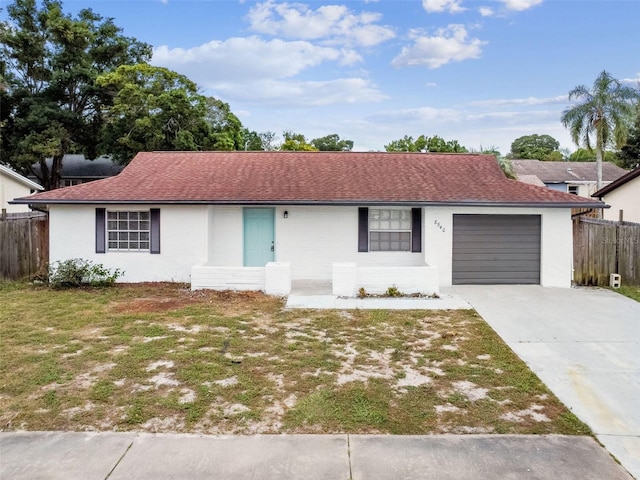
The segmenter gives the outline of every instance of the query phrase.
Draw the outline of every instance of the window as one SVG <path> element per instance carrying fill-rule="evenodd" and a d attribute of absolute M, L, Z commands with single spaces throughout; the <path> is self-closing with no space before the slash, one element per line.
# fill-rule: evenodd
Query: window
<path fill-rule="evenodd" d="M 359 224 L 358 229 L 358 252 L 378 251 L 399 252 L 421 252 L 422 236 L 422 208 L 386 209 L 360 207 L 358 213 Z"/>
<path fill-rule="evenodd" d="M 411 251 L 411 209 L 394 210 L 382 209 L 369 209 L 369 251 Z"/>
<path fill-rule="evenodd" d="M 150 211 L 107 211 L 107 231 L 108 249 L 112 251 L 149 251 L 150 247 Z"/>
<path fill-rule="evenodd" d="M 61 187 L 64 187 L 76 185 L 83 183 L 82 180 L 78 179 L 62 179 L 60 183 Z"/>
<path fill-rule="evenodd" d="M 580 188 L 576 185 L 569 185 L 568 188 L 568 193 L 576 195 L 578 195 L 578 190 Z"/>

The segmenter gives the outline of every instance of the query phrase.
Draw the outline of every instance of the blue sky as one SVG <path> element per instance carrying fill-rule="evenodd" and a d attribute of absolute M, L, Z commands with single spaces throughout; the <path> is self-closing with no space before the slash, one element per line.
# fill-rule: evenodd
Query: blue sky
<path fill-rule="evenodd" d="M 576 150 L 560 121 L 561 111 L 568 106 L 567 92 L 580 83 L 590 86 L 603 68 L 630 86 L 638 85 L 640 74 L 640 1 L 592 0 L 452 0 L 334 1 L 144 0 L 113 0 L 91 1 L 66 0 L 63 6 L 72 13 L 87 6 L 106 17 L 113 17 L 125 34 L 154 45 L 153 64 L 180 71 L 198 84 L 204 93 L 224 100 L 249 130 L 281 132 L 289 130 L 304 134 L 309 139 L 335 133 L 354 142 L 354 150 L 382 150 L 388 142 L 406 135 L 439 135 L 473 149 L 496 147 L 506 155 L 514 138 L 535 133 L 552 135 L 566 148 Z"/>

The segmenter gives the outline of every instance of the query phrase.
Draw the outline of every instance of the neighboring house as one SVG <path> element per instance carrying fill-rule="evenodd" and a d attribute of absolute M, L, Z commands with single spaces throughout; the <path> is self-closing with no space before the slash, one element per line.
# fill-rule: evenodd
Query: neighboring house
<path fill-rule="evenodd" d="M 598 198 L 608 204 L 611 208 L 604 211 L 604 219 L 618 221 L 620 216 L 620 211 L 623 211 L 623 220 L 626 221 L 640 223 L 640 166 L 591 195 Z"/>
<path fill-rule="evenodd" d="M 59 187 L 65 187 L 102 179 L 111 177 L 117 175 L 123 170 L 124 166 L 114 163 L 110 156 L 101 156 L 93 160 L 88 159 L 80 154 L 68 154 L 63 157 L 61 176 Z M 41 166 L 37 163 L 31 166 L 36 174 L 29 177 L 36 180 L 41 171 Z M 47 167 L 51 168 L 52 162 L 52 158 L 46 159 Z"/>
<path fill-rule="evenodd" d="M 513 170 L 519 180 L 525 183 L 537 185 L 543 184 L 549 188 L 559 191 L 578 195 L 584 197 L 589 197 L 597 190 L 597 171 L 595 162 L 558 162 L 534 160 L 512 160 Z M 603 162 L 602 167 L 603 177 L 603 186 L 608 184 L 627 173 L 627 170 L 621 168 L 610 162 Z"/>
<path fill-rule="evenodd" d="M 12 169 L 6 166 L 0 164 L 0 193 L 1 209 L 7 213 L 21 213 L 30 211 L 28 204 L 9 204 L 8 202 L 17 197 L 21 197 L 26 196 L 34 192 L 43 190 L 43 187 L 16 172 Z"/>
<path fill-rule="evenodd" d="M 436 293 L 443 285 L 479 283 L 515 283 L 570 287 L 572 270 L 572 208 L 602 208 L 602 202 L 506 179 L 492 155 L 464 154 L 352 152 L 140 152 L 117 177 L 15 199 L 16 203 L 47 204 L 50 212 L 50 262 L 79 257 L 125 271 L 124 282 L 159 281 L 191 282 L 192 288 L 264 290 L 274 294 L 287 294 L 295 280 L 331 281 L 335 295 L 354 295 L 361 287 L 374 294 L 394 285 L 404 292 Z"/>

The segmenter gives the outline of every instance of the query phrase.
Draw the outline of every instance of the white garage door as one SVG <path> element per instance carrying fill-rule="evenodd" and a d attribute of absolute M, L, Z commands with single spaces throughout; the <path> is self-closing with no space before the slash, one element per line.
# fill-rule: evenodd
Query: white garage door
<path fill-rule="evenodd" d="M 459 214 L 453 216 L 453 284 L 540 284 L 541 219 L 540 215 L 475 215 Z"/>

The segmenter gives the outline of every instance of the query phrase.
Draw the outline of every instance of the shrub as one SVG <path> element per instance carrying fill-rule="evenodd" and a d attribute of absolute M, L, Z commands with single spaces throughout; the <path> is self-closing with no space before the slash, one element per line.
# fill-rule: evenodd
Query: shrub
<path fill-rule="evenodd" d="M 395 286 L 388 287 L 386 294 L 389 297 L 399 297 L 403 296 L 403 293 L 394 285 Z"/>
<path fill-rule="evenodd" d="M 49 269 L 49 276 L 48 281 L 50 286 L 54 288 L 76 288 L 84 285 L 97 286 L 106 286 L 114 284 L 116 280 L 122 276 L 124 272 L 118 269 L 112 270 L 105 267 L 101 264 L 95 264 L 91 261 L 78 258 L 61 261 L 56 261 Z"/>

